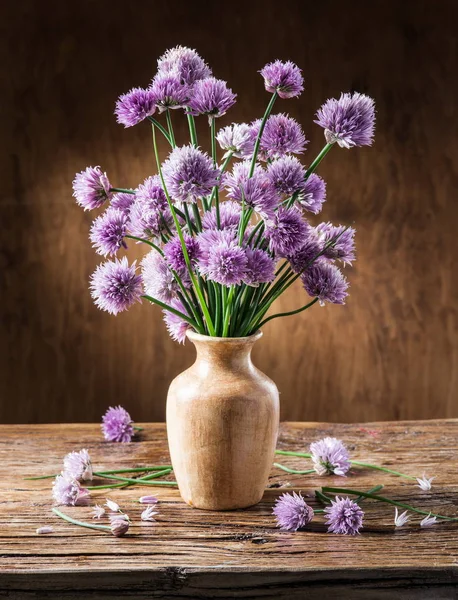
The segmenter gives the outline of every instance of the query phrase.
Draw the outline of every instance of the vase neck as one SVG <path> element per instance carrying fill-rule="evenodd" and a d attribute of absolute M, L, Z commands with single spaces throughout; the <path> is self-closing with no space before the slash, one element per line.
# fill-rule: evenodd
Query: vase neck
<path fill-rule="evenodd" d="M 197 357 L 196 363 L 200 364 L 202 367 L 210 369 L 222 369 L 242 371 L 251 369 L 253 366 L 251 360 L 251 352 L 254 344 L 262 334 L 260 333 L 249 337 L 241 338 L 212 338 L 196 334 L 188 336 L 196 347 Z"/>

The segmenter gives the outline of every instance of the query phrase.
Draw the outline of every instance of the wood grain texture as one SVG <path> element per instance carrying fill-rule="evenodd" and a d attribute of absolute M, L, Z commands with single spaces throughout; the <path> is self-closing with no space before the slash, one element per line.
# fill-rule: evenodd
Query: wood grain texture
<path fill-rule="evenodd" d="M 87 239 L 92 216 L 78 209 L 70 196 L 73 174 L 90 164 L 103 166 L 117 185 L 134 187 L 152 172 L 153 160 L 148 126 L 125 130 L 116 124 L 112 113 L 116 96 L 134 86 L 147 85 L 154 72 L 156 58 L 167 48 L 179 43 L 196 47 L 212 66 L 216 75 L 229 81 L 240 101 L 219 124 L 259 117 L 268 100 L 257 71 L 268 61 L 278 57 L 295 60 L 304 70 L 306 91 L 299 100 L 282 101 L 277 108 L 299 119 L 311 141 L 303 161 L 309 164 L 323 144 L 322 130 L 312 123 L 315 111 L 326 98 L 354 88 L 376 98 L 378 115 L 375 147 L 349 151 L 334 149 L 319 168 L 329 187 L 322 219 L 356 224 L 358 260 L 350 274 L 351 294 L 347 306 L 316 307 L 296 317 L 269 323 L 254 353 L 255 364 L 275 381 L 281 393 L 282 418 L 344 421 L 458 416 L 458 315 L 457 218 L 458 149 L 456 24 L 458 4 L 452 0 L 396 0 L 354 1 L 344 8 L 339 0 L 274 2 L 193 3 L 107 0 L 70 2 L 21 0 L 1 3 L 0 42 L 3 74 L 0 131 L 2 141 L 0 219 L 2 224 L 0 337 L 1 422 L 96 421 L 107 405 L 121 403 L 129 409 L 136 420 L 164 420 L 167 387 L 172 379 L 192 362 L 193 348 L 180 348 L 168 338 L 158 309 L 143 305 L 115 318 L 94 308 L 88 290 L 88 279 L 99 260 Z M 298 286 L 278 304 L 282 311 L 303 305 L 303 293 Z M 185 122 L 176 113 L 179 140 L 185 141 Z M 199 122 L 199 135 L 206 148 L 207 123 Z M 143 252 L 135 246 L 129 255 L 140 257 Z"/>
<path fill-rule="evenodd" d="M 36 597 L 79 599 L 84 598 L 226 598 L 306 598 L 313 600 L 333 597 L 345 600 L 431 599 L 438 600 L 458 598 L 458 525 L 443 522 L 429 529 L 419 529 L 417 517 L 400 530 L 393 527 L 393 507 L 367 501 L 364 528 L 358 537 L 327 535 L 321 515 L 306 531 L 291 533 L 278 531 L 271 513 L 274 501 L 283 491 L 279 487 L 300 491 L 315 506 L 313 490 L 326 484 L 365 489 L 382 482 L 385 494 L 395 499 L 456 516 L 458 505 L 458 420 L 442 421 L 332 425 L 324 423 L 286 423 L 281 426 L 279 449 L 302 451 L 314 440 L 332 434 L 346 441 L 353 459 L 404 470 L 413 475 L 427 473 L 436 475 L 432 492 L 422 492 L 411 482 L 379 472 L 352 469 L 348 478 L 289 475 L 274 468 L 262 502 L 251 509 L 225 512 L 196 511 L 181 501 L 178 490 L 157 488 L 159 516 L 156 525 L 139 524 L 140 506 L 134 501 L 154 488 L 132 488 L 106 493 L 129 513 L 134 523 L 128 535 L 122 539 L 70 525 L 51 513 L 50 480 L 24 481 L 26 475 L 59 472 L 63 454 L 87 446 L 98 470 L 169 463 L 164 424 L 146 424 L 139 440 L 130 444 L 110 444 L 102 441 L 98 425 L 0 426 L 0 596 L 16 599 Z M 90 519 L 90 507 L 71 507 L 63 509 L 77 518 Z M 304 468 L 303 459 L 282 457 L 282 462 L 293 468 Z M 55 533 L 37 537 L 35 529 L 44 525 L 52 525 Z M 94 502 L 104 503 L 104 492 L 92 493 Z"/>

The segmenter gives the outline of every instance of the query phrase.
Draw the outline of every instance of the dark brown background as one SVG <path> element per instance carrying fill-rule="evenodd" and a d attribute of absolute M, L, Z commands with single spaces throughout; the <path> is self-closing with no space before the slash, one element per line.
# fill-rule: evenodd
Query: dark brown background
<path fill-rule="evenodd" d="M 0 23 L 2 51 L 1 136 L 3 147 L 1 169 L 1 394 L 1 422 L 95 421 L 109 404 L 122 403 L 136 420 L 163 420 L 167 383 L 191 362 L 194 350 L 176 345 L 167 337 L 159 311 L 145 304 L 115 318 L 94 308 L 87 289 L 88 277 L 99 261 L 87 239 L 92 216 L 77 208 L 70 194 L 73 174 L 88 165 L 102 165 L 115 185 L 134 188 L 154 168 L 148 125 L 125 130 L 116 123 L 112 113 L 116 96 L 136 85 L 145 86 L 154 74 L 156 58 L 167 48 L 179 43 L 197 48 L 220 78 L 228 79 L 240 101 L 220 124 L 260 117 L 269 98 L 256 71 L 276 57 L 295 60 L 304 70 L 307 90 L 299 100 L 282 101 L 277 108 L 299 118 L 311 140 L 305 161 L 310 162 L 323 144 L 322 130 L 312 123 L 314 112 L 326 98 L 354 88 L 375 97 L 378 109 L 376 143 L 373 148 L 332 151 L 319 170 L 328 182 L 328 200 L 321 218 L 344 223 L 357 222 L 358 262 L 348 274 L 353 285 L 347 306 L 316 307 L 298 317 L 268 324 L 255 352 L 255 363 L 275 380 L 281 392 L 283 419 L 343 421 L 458 416 L 457 254 L 458 181 L 456 1 L 308 1 L 221 3 L 85 0 L 74 2 L 17 0 L 2 3 Z M 292 309 L 304 301 L 299 287 L 280 302 L 281 309 Z M 201 140 L 207 127 L 201 120 Z"/>

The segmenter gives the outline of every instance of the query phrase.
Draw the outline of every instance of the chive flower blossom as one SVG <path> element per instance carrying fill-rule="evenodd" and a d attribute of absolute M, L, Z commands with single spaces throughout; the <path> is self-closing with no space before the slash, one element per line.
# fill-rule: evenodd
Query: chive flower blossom
<path fill-rule="evenodd" d="M 224 177 L 224 186 L 228 197 L 245 204 L 257 212 L 264 218 L 273 218 L 274 212 L 279 203 L 279 198 L 266 173 L 259 165 L 256 166 L 252 177 L 248 178 L 250 167 L 250 161 L 244 161 L 235 164 L 231 172 Z"/>
<path fill-rule="evenodd" d="M 76 199 L 77 204 L 86 210 L 92 210 L 96 208 L 100 208 L 106 201 L 112 199 L 111 185 L 106 174 L 102 172 L 100 166 L 88 167 L 83 171 L 75 175 L 73 183 L 73 195 Z"/>
<path fill-rule="evenodd" d="M 163 311 L 165 324 L 171 338 L 179 343 L 184 344 L 186 337 L 186 333 L 190 327 L 188 322 L 179 316 L 169 311 L 165 310 Z M 178 311 L 187 316 L 187 311 L 179 299 L 174 299 L 168 304 L 173 308 Z"/>
<path fill-rule="evenodd" d="M 280 196 L 291 196 L 302 192 L 305 184 L 305 169 L 296 157 L 287 155 L 271 162 L 267 168 L 267 175 L 272 185 Z"/>
<path fill-rule="evenodd" d="M 140 302 L 140 298 L 143 292 L 141 276 L 136 274 L 136 261 L 130 266 L 125 256 L 121 260 L 108 261 L 98 266 L 91 278 L 90 284 L 91 294 L 97 306 L 101 309 L 115 315 L 129 308 L 136 302 Z"/>
<path fill-rule="evenodd" d="M 321 476 L 334 474 L 341 476 L 345 476 L 351 466 L 348 451 L 342 441 L 331 437 L 326 437 L 316 442 L 313 442 L 310 446 L 310 451 L 315 471 Z"/>
<path fill-rule="evenodd" d="M 131 207 L 135 200 L 135 194 L 131 193 L 120 192 L 113 195 L 110 205 L 111 208 L 115 208 L 121 210 L 128 218 L 130 211 Z"/>
<path fill-rule="evenodd" d="M 141 521 L 148 522 L 154 522 L 157 520 L 154 518 L 158 513 L 159 512 L 155 511 L 155 507 L 150 505 L 151 506 L 148 506 L 142 511 L 141 516 Z"/>
<path fill-rule="evenodd" d="M 167 200 L 159 176 L 155 175 L 147 178 L 135 191 L 135 200 L 132 205 L 129 212 L 129 230 L 135 237 L 157 238 L 172 225 L 172 216 L 168 206 Z"/>
<path fill-rule="evenodd" d="M 90 237 L 92 244 L 98 253 L 104 256 L 116 254 L 121 247 L 127 248 L 124 238 L 127 232 L 128 217 L 124 212 L 118 209 L 110 207 L 105 213 L 96 218 L 91 228 Z"/>
<path fill-rule="evenodd" d="M 285 493 L 278 498 L 273 509 L 273 513 L 276 518 L 278 527 L 284 530 L 294 531 L 303 528 L 311 522 L 314 516 L 314 512 L 301 495 L 294 492 L 291 494 Z"/>
<path fill-rule="evenodd" d="M 186 263 L 180 238 L 176 235 L 164 246 L 163 251 L 168 264 L 171 268 L 179 273 L 181 273 L 187 269 Z M 184 234 L 183 236 L 189 260 L 193 265 L 198 260 L 201 254 L 201 250 L 197 239 L 188 234 Z"/>
<path fill-rule="evenodd" d="M 209 279 L 225 286 L 236 285 L 240 285 L 243 280 L 247 263 L 247 257 L 245 251 L 235 243 L 221 242 L 210 248 L 204 264 L 200 263 L 200 272 Z"/>
<path fill-rule="evenodd" d="M 228 229 L 237 229 L 239 225 L 241 210 L 241 206 L 237 202 L 231 201 L 226 201 L 219 204 L 219 220 L 220 224 L 218 228 L 216 207 L 213 208 L 205 213 L 202 219 L 202 223 L 204 230 L 219 229 L 223 230 Z"/>
<path fill-rule="evenodd" d="M 342 93 L 339 99 L 328 99 L 318 111 L 316 123 L 325 129 L 325 138 L 328 144 L 337 143 L 340 147 L 347 148 L 372 144 L 375 125 L 375 107 L 374 100 L 365 94 L 356 93 Z"/>
<path fill-rule="evenodd" d="M 125 128 L 131 127 L 139 123 L 148 117 L 153 115 L 156 109 L 154 95 L 151 89 L 134 88 L 127 93 L 120 96 L 116 104 L 115 113 L 118 123 L 124 125 Z"/>
<path fill-rule="evenodd" d="M 180 287 L 164 257 L 153 249 L 144 257 L 141 263 L 143 284 L 144 288 L 146 294 L 165 303 L 169 302 L 176 297 L 178 292 L 180 291 Z M 182 269 L 178 275 L 182 283 L 187 288 L 190 284 L 190 280 L 189 275 L 186 269 Z"/>
<path fill-rule="evenodd" d="M 326 182 L 318 175 L 312 172 L 302 186 L 298 200 L 304 209 L 314 214 L 318 214 L 322 210 L 322 205 L 326 198 Z"/>
<path fill-rule="evenodd" d="M 188 106 L 189 113 L 195 116 L 200 115 L 208 115 L 209 119 L 220 117 L 226 113 L 236 102 L 236 96 L 228 86 L 226 82 L 213 77 L 209 77 L 198 81 L 194 84 Z"/>
<path fill-rule="evenodd" d="M 300 276 L 305 289 L 311 297 L 317 297 L 322 307 L 326 302 L 336 304 L 345 304 L 345 299 L 348 294 L 346 291 L 349 285 L 348 281 L 339 269 L 334 265 L 323 259 L 318 259 Z"/>
<path fill-rule="evenodd" d="M 260 72 L 264 79 L 265 89 L 272 93 L 277 92 L 279 97 L 285 99 L 297 97 L 305 90 L 303 85 L 304 81 L 301 73 L 301 69 L 291 61 L 284 62 L 276 59 L 275 61 L 266 65 Z"/>
<path fill-rule="evenodd" d="M 63 472 L 54 479 L 52 494 L 57 505 L 76 506 L 87 506 L 90 500 L 89 491 L 81 486 L 79 482 L 68 474 Z"/>
<path fill-rule="evenodd" d="M 78 481 L 92 480 L 93 472 L 90 456 L 87 449 L 83 449 L 78 452 L 74 451 L 67 454 L 64 458 L 64 472 L 72 478 Z"/>
<path fill-rule="evenodd" d="M 150 89 L 156 106 L 160 113 L 168 109 L 176 109 L 184 107 L 188 100 L 190 93 L 190 89 L 188 85 L 182 83 L 178 75 L 172 71 L 167 73 L 158 73 L 153 80 Z"/>
<path fill-rule="evenodd" d="M 210 193 L 213 187 L 217 185 L 220 173 L 219 170 L 213 167 L 213 163 L 207 154 L 196 148 L 191 145 L 178 147 L 173 150 L 162 166 L 162 170 L 167 189 L 173 199 L 179 202 L 186 202 L 195 203 L 197 199 Z"/>
<path fill-rule="evenodd" d="M 272 282 L 275 277 L 275 262 L 271 256 L 268 253 L 261 249 L 254 249 L 247 247 L 245 250 L 246 260 L 247 258 L 243 278 L 243 282 L 249 286 L 256 287 L 263 283 Z"/>
<path fill-rule="evenodd" d="M 298 251 L 303 245 L 306 239 L 310 226 L 299 211 L 295 208 L 287 208 L 280 206 L 275 215 L 272 221 L 268 221 L 266 225 L 265 235 L 269 243 L 269 248 L 279 256 L 285 257 Z"/>
<path fill-rule="evenodd" d="M 355 259 L 355 246 L 354 241 L 355 229 L 350 227 L 346 229 L 343 225 L 335 226 L 329 223 L 320 223 L 315 229 L 325 247 L 331 240 L 336 240 L 324 250 L 323 256 L 331 260 L 337 259 L 346 264 L 351 264 Z"/>
<path fill-rule="evenodd" d="M 331 501 L 331 506 L 327 506 L 324 511 L 328 519 L 326 523 L 328 526 L 328 532 L 332 533 L 348 535 L 357 535 L 363 525 L 364 513 L 357 503 L 348 498 L 341 498 L 337 497 Z"/>
<path fill-rule="evenodd" d="M 116 515 L 117 518 L 111 519 L 110 524 L 111 530 L 114 536 L 118 537 L 122 537 L 126 534 L 128 530 L 130 525 L 130 521 L 126 519 L 121 518 L 120 519 L 121 515 Z"/>
<path fill-rule="evenodd" d="M 291 267 L 295 273 L 301 273 L 307 269 L 319 256 L 323 248 L 318 236 L 313 228 L 310 228 L 306 239 L 303 245 L 295 252 L 287 257 L 290 263 Z"/>
<path fill-rule="evenodd" d="M 253 153 L 255 143 L 255 139 L 253 135 L 252 129 L 249 124 L 244 123 L 238 124 L 234 123 L 221 129 L 220 129 L 216 136 L 216 138 L 221 148 L 227 151 L 223 157 L 226 158 L 231 154 L 237 158 L 245 158 L 249 156 Z"/>
<path fill-rule="evenodd" d="M 195 50 L 182 46 L 178 46 L 168 50 L 158 59 L 158 73 L 176 73 L 181 81 L 186 84 L 191 85 L 198 81 L 212 76 L 212 72 L 208 66 Z"/>
<path fill-rule="evenodd" d="M 287 154 L 299 154 L 303 153 L 308 142 L 306 139 L 301 127 L 297 121 L 287 115 L 280 113 L 271 116 L 267 119 L 260 143 L 261 152 L 258 156 L 263 160 L 279 158 Z M 252 129 L 253 135 L 257 136 L 260 128 L 261 120 L 257 120 L 252 125 Z"/>
<path fill-rule="evenodd" d="M 134 433 L 133 422 L 128 412 L 121 406 L 109 407 L 105 414 L 103 415 L 101 427 L 105 440 L 113 442 L 118 442 L 127 443 L 131 441 Z"/>

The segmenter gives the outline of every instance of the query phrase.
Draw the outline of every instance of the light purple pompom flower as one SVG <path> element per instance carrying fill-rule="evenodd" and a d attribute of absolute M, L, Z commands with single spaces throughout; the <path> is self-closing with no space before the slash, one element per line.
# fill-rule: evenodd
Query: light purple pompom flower
<path fill-rule="evenodd" d="M 321 305 L 323 305 L 327 302 L 337 304 L 344 304 L 347 295 L 348 281 L 339 269 L 334 265 L 323 259 L 318 259 L 300 276 L 305 289 L 310 296 L 318 298 Z"/>
<path fill-rule="evenodd" d="M 273 186 L 279 195 L 286 196 L 291 196 L 296 193 L 297 194 L 303 191 L 305 183 L 305 169 L 298 159 L 292 156 L 287 155 L 272 162 L 267 168 L 267 175 Z"/>
<path fill-rule="evenodd" d="M 341 476 L 345 476 L 351 466 L 348 451 L 342 441 L 331 437 L 326 437 L 318 441 L 314 442 L 310 446 L 310 451 L 315 470 L 320 476 L 333 474 Z"/>
<path fill-rule="evenodd" d="M 198 234 L 197 238 L 199 245 L 199 259 L 198 264 L 200 272 L 203 273 L 208 266 L 208 262 L 210 254 L 217 245 L 237 245 L 237 229 L 234 227 L 228 227 L 223 229 L 208 229 Z"/>
<path fill-rule="evenodd" d="M 141 276 L 136 274 L 136 261 L 130 266 L 125 256 L 121 260 L 108 261 L 98 266 L 96 270 L 91 277 L 90 285 L 91 293 L 96 305 L 101 309 L 115 315 L 127 309 L 140 299 L 143 292 Z"/>
<path fill-rule="evenodd" d="M 266 173 L 259 165 L 257 165 L 251 178 L 248 177 L 250 169 L 250 161 L 244 161 L 235 164 L 231 172 L 224 177 L 224 187 L 228 197 L 241 202 L 250 207 L 265 218 L 273 218 L 274 212 L 277 207 L 279 202 L 279 198 Z"/>
<path fill-rule="evenodd" d="M 190 327 L 189 323 L 179 316 L 169 311 L 165 310 L 163 311 L 164 317 L 164 321 L 170 336 L 173 340 L 183 344 L 186 339 L 186 333 Z M 187 316 L 187 312 L 180 300 L 174 299 L 168 304 L 173 308 Z"/>
<path fill-rule="evenodd" d="M 75 175 L 73 182 L 73 195 L 76 199 L 77 204 L 86 210 L 90 210 L 101 207 L 106 200 L 110 200 L 113 194 L 110 192 L 111 186 L 106 174 L 102 172 L 100 166 L 88 167 L 83 171 Z"/>
<path fill-rule="evenodd" d="M 110 520 L 110 524 L 111 530 L 113 535 L 117 537 L 121 537 L 125 535 L 129 528 L 131 522 L 127 519 L 122 518 L 121 519 L 122 515 L 116 515 L 116 518 Z"/>
<path fill-rule="evenodd" d="M 356 146 L 371 145 L 373 140 L 375 121 L 375 104 L 373 99 L 366 95 L 355 92 L 354 94 L 346 93 L 342 93 L 339 99 L 328 99 L 317 112 L 317 118 L 316 123 L 325 129 L 325 137 L 327 142 L 331 144 L 337 142 L 340 147 L 349 148 Z"/>
<path fill-rule="evenodd" d="M 219 203 L 219 210 L 220 224 L 219 229 L 223 230 L 228 228 L 233 229 L 237 229 L 239 225 L 241 210 L 241 206 L 237 202 L 229 201 Z M 202 221 L 203 228 L 204 230 L 213 229 L 218 229 L 216 207 L 212 207 L 212 209 L 204 214 Z"/>
<path fill-rule="evenodd" d="M 226 113 L 236 102 L 236 96 L 228 86 L 226 82 L 212 77 L 197 81 L 194 85 L 188 104 L 188 109 L 189 113 L 195 116 L 200 115 L 208 115 L 209 119 L 220 117 Z"/>
<path fill-rule="evenodd" d="M 251 126 L 245 123 L 238 124 L 234 123 L 221 129 L 220 129 L 216 136 L 216 138 L 221 148 L 227 151 L 223 157 L 224 159 L 231 154 L 235 157 L 240 158 L 245 158 L 249 156 L 253 153 L 255 142 Z"/>
<path fill-rule="evenodd" d="M 139 200 L 146 205 L 151 205 L 161 210 L 165 210 L 168 206 L 166 195 L 162 186 L 161 180 L 158 175 L 153 175 L 145 179 L 143 183 L 139 185 L 135 191 L 135 198 Z"/>
<path fill-rule="evenodd" d="M 90 232 L 90 239 L 93 246 L 99 254 L 104 256 L 116 254 L 121 247 L 127 248 L 124 238 L 127 232 L 127 228 L 128 218 L 124 212 L 118 209 L 110 207 L 105 213 L 97 217 L 93 223 Z"/>
<path fill-rule="evenodd" d="M 201 273 L 211 280 L 226 286 L 235 285 L 240 285 L 244 278 L 247 262 L 246 252 L 239 246 L 234 243 L 228 243 L 222 242 L 210 248 L 203 264 L 202 261 L 199 265 Z"/>
<path fill-rule="evenodd" d="M 195 50 L 182 46 L 178 46 L 168 50 L 158 59 L 158 71 L 161 73 L 176 73 L 182 82 L 191 85 L 199 80 L 211 77 L 212 73 L 208 66 Z"/>
<path fill-rule="evenodd" d="M 54 481 L 52 491 L 53 497 L 57 505 L 78 506 L 86 506 L 89 504 L 90 498 L 88 490 L 81 487 L 79 482 L 68 474 L 64 472 L 60 475 L 58 475 Z"/>
<path fill-rule="evenodd" d="M 213 167 L 213 163 L 209 156 L 205 153 L 191 145 L 175 148 L 164 163 L 162 167 L 163 174 L 167 189 L 173 199 L 180 202 L 196 202 L 199 197 L 206 196 L 218 182 L 220 171 Z"/>
<path fill-rule="evenodd" d="M 264 160 L 271 159 L 276 159 L 288 154 L 299 154 L 303 153 L 308 142 L 306 139 L 301 127 L 297 121 L 287 115 L 280 113 L 269 117 L 265 125 L 264 131 L 261 138 L 259 157 Z M 260 128 L 261 120 L 259 119 L 252 124 L 252 135 L 257 136 Z"/>
<path fill-rule="evenodd" d="M 335 226 L 328 222 L 319 224 L 315 229 L 324 246 L 335 239 L 337 240 L 325 249 L 323 256 L 332 260 L 337 259 L 341 261 L 345 264 L 351 264 L 355 259 L 355 245 L 354 241 L 355 229 L 350 227 L 347 228 L 341 225 Z"/>
<path fill-rule="evenodd" d="M 127 93 L 120 96 L 116 104 L 115 113 L 118 123 L 123 124 L 126 128 L 134 126 L 148 117 L 153 115 L 156 109 L 154 96 L 151 89 L 134 88 Z"/>
<path fill-rule="evenodd" d="M 247 261 L 243 278 L 244 283 L 250 286 L 257 287 L 259 284 L 273 281 L 275 277 L 275 262 L 269 254 L 263 250 L 259 249 L 254 249 L 247 247 L 245 250 Z"/>
<path fill-rule="evenodd" d="M 141 263 L 142 271 L 142 276 L 145 293 L 146 294 L 163 302 L 167 303 L 177 296 L 177 292 L 179 292 L 180 288 L 171 270 L 166 261 L 157 251 L 153 249 L 144 257 Z M 184 286 L 187 287 L 190 285 L 189 273 L 184 269 L 178 274 Z"/>
<path fill-rule="evenodd" d="M 128 218 L 130 211 L 131 207 L 135 200 L 135 193 L 129 193 L 121 192 L 113 195 L 110 205 L 111 208 L 115 208 L 121 210 Z"/>
<path fill-rule="evenodd" d="M 288 259 L 294 272 L 301 273 L 306 269 L 311 266 L 315 260 L 317 260 L 323 248 L 323 246 L 314 228 L 310 228 L 306 239 L 303 245 L 294 254 L 288 255 Z"/>
<path fill-rule="evenodd" d="M 269 243 L 269 248 L 279 256 L 285 257 L 295 253 L 303 246 L 307 238 L 310 226 L 299 211 L 295 208 L 286 208 L 282 206 L 277 210 L 272 221 L 266 221 L 265 236 Z"/>
<path fill-rule="evenodd" d="M 190 87 L 186 84 L 182 83 L 177 73 L 172 72 L 166 73 L 158 73 L 153 80 L 150 89 L 154 99 L 155 104 L 160 112 L 170 109 L 176 109 L 184 107 L 188 100 L 190 95 Z"/>
<path fill-rule="evenodd" d="M 76 451 L 68 453 L 64 458 L 64 472 L 70 477 L 78 481 L 92 480 L 93 472 L 90 456 L 86 448 L 77 452 Z"/>
<path fill-rule="evenodd" d="M 167 242 L 163 249 L 164 254 L 167 261 L 171 268 L 180 273 L 186 270 L 187 267 L 180 238 L 176 236 Z M 193 264 L 199 259 L 201 252 L 198 240 L 194 237 L 184 233 L 183 236 L 187 252 L 191 264 Z"/>
<path fill-rule="evenodd" d="M 284 530 L 295 531 L 304 527 L 310 523 L 314 516 L 314 511 L 305 501 L 301 495 L 294 492 L 291 494 L 285 493 L 277 499 L 273 511 L 279 527 Z"/>
<path fill-rule="evenodd" d="M 328 532 L 332 533 L 348 535 L 357 535 L 363 524 L 364 513 L 357 503 L 348 498 L 341 498 L 337 497 L 331 501 L 331 506 L 327 506 L 324 511 L 328 518 L 326 522 L 328 526 Z"/>
<path fill-rule="evenodd" d="M 109 407 L 104 415 L 103 414 L 101 427 L 105 440 L 113 442 L 119 442 L 126 443 L 130 442 L 134 433 L 133 422 L 128 412 L 121 406 Z"/>
<path fill-rule="evenodd" d="M 279 97 L 285 99 L 296 97 L 300 95 L 304 89 L 303 85 L 304 81 L 301 73 L 301 69 L 291 61 L 282 62 L 280 59 L 266 65 L 260 72 L 264 79 L 265 89 L 272 93 L 277 92 Z"/>
<path fill-rule="evenodd" d="M 135 191 L 135 200 L 130 209 L 130 216 L 129 229 L 131 234 L 138 237 L 157 238 L 172 225 L 172 216 L 168 206 L 167 200 L 159 176 L 155 175 L 147 178 Z"/>
<path fill-rule="evenodd" d="M 300 203 L 304 209 L 317 215 L 322 209 L 322 205 L 326 198 L 326 183 L 319 175 L 312 173 L 305 182 L 302 187 L 299 198 Z"/>

